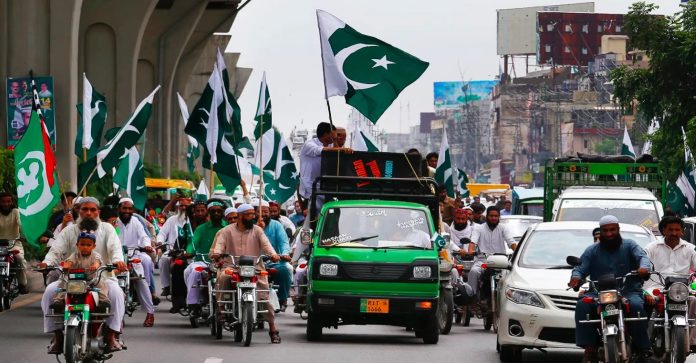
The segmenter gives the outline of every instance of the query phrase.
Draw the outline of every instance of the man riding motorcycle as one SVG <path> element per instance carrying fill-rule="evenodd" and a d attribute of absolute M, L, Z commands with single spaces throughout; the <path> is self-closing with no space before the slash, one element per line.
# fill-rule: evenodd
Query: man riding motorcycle
<path fill-rule="evenodd" d="M 573 269 L 571 279 L 567 286 L 577 289 L 583 284 L 583 280 L 589 276 L 591 280 L 598 280 L 607 275 L 623 276 L 636 269 L 640 277 L 647 279 L 650 275 L 651 262 L 643 249 L 632 240 L 621 238 L 619 227 L 619 220 L 613 215 L 604 215 L 599 222 L 601 232 L 600 241 L 589 246 L 580 257 L 582 263 Z M 589 324 L 580 324 L 579 321 L 586 319 L 587 315 L 593 316 L 597 315 L 597 305 L 592 303 L 586 303 L 581 299 L 577 302 L 575 311 L 576 333 L 576 345 L 585 349 L 585 354 L 583 362 L 595 362 L 597 358 L 598 337 L 596 333 L 596 327 Z M 639 315 L 645 317 L 644 303 L 642 289 L 643 282 L 635 276 L 631 276 L 626 279 L 621 291 L 623 297 L 629 300 L 629 311 L 632 316 Z M 633 345 L 638 351 L 638 355 L 642 358 L 648 360 L 653 356 L 648 335 L 648 320 L 628 323 L 627 329 L 632 339 Z M 596 296 L 596 292 L 586 292 L 584 296 Z"/>
<path fill-rule="evenodd" d="M 14 240 L 20 237 L 20 232 L 21 226 L 18 209 L 14 207 L 14 201 L 11 194 L 2 192 L 0 195 L 0 239 Z M 18 268 L 17 275 L 18 287 L 21 294 L 28 294 L 27 279 L 25 269 L 24 249 L 21 241 L 16 240 L 12 249 L 20 252 L 15 257 L 15 262 Z"/>
<path fill-rule="evenodd" d="M 186 240 L 186 237 L 194 235 L 186 212 L 187 208 L 191 203 L 191 199 L 182 198 L 177 201 L 177 214 L 168 218 L 160 230 L 157 236 L 157 241 L 171 248 L 179 247 L 183 248 L 186 246 L 177 246 L 181 239 Z M 170 295 L 171 273 L 171 258 L 164 252 L 159 261 L 160 275 L 160 280 L 162 288 L 161 296 L 165 296 Z"/>
<path fill-rule="evenodd" d="M 281 223 L 271 218 L 270 213 L 269 203 L 265 201 L 260 202 L 259 212 L 261 219 L 259 223 L 274 249 L 281 257 L 282 262 L 276 263 L 267 263 L 266 268 L 275 268 L 277 271 L 275 278 L 279 286 L 278 291 L 278 297 L 281 308 L 280 310 L 284 312 L 287 306 L 287 302 L 292 282 L 292 267 L 286 262 L 291 260 L 289 243 L 287 235 Z"/>

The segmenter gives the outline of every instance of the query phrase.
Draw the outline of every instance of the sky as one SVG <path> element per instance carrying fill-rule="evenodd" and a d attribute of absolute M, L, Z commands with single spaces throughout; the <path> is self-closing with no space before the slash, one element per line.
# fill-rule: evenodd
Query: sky
<path fill-rule="evenodd" d="M 433 82 L 494 79 L 503 60 L 496 54 L 497 9 L 576 3 L 586 1 L 506 0 L 475 1 L 471 0 L 352 0 L 348 1 L 328 0 L 253 0 L 239 13 L 230 30 L 232 37 L 226 52 L 241 52 L 238 67 L 254 68 L 239 100 L 245 132 L 250 135 L 255 124 L 254 118 L 262 74 L 265 70 L 273 107 L 273 123 L 287 136 L 294 127 L 313 130 L 318 122 L 329 121 L 324 94 L 319 38 L 315 10 L 320 9 L 327 11 L 362 33 L 376 37 L 430 63 L 425 73 L 415 82 L 405 89 L 376 124 L 388 132 L 408 132 L 409 126 L 419 124 L 420 112 L 433 112 Z M 351 108 L 342 97 L 335 97 L 330 100 L 333 120 L 336 125 L 347 126 Z M 626 13 L 633 0 L 596 0 L 595 13 Z M 679 10 L 679 0 L 658 0 L 660 14 L 671 15 Z M 522 59 L 517 65 L 518 74 L 525 66 Z"/>

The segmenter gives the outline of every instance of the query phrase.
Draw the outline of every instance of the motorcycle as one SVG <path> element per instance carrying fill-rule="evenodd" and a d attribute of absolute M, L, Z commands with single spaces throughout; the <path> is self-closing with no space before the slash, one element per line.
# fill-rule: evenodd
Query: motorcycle
<path fill-rule="evenodd" d="M 663 277 L 660 273 L 654 273 L 659 276 L 662 287 L 653 289 L 653 296 L 655 296 L 655 313 L 651 321 L 653 325 L 651 340 L 656 355 L 662 361 L 683 363 L 690 352 L 689 347 L 689 330 L 694 326 L 693 321 L 689 319 L 689 308 L 688 297 L 695 294 L 689 289 L 689 280 L 694 275 L 675 275 Z"/>
<path fill-rule="evenodd" d="M 451 271 L 454 269 L 453 258 L 447 249 L 440 250 L 440 290 L 437 314 L 437 318 L 440 334 L 446 335 L 450 333 L 453 322 L 454 314 L 453 287 L 451 283 Z M 448 243 L 449 235 L 443 236 Z"/>
<path fill-rule="evenodd" d="M 478 246 L 477 249 L 476 259 L 485 259 L 481 266 L 482 272 L 479 280 L 478 295 L 474 301 L 467 305 L 459 307 L 458 311 L 461 315 L 465 326 L 468 326 L 470 319 L 474 316 L 484 320 L 484 330 L 492 330 L 497 333 L 498 329 L 499 312 L 498 289 L 499 282 L 501 278 L 501 270 L 496 268 L 489 268 L 488 260 L 492 257 L 500 256 L 507 257 L 507 254 L 487 254 L 478 252 Z M 465 263 L 469 271 L 475 264 L 475 260 Z M 462 265 L 462 275 L 464 275 L 464 265 Z"/>
<path fill-rule="evenodd" d="M 201 273 L 201 284 L 192 286 L 192 288 L 201 289 L 199 304 L 200 309 L 186 309 L 190 323 L 193 328 L 197 328 L 202 324 L 211 326 L 211 335 L 219 339 L 222 338 L 221 331 L 217 325 L 212 313 L 214 310 L 213 306 L 216 302 L 213 293 L 217 270 L 214 264 L 207 260 L 207 255 L 200 254 L 195 255 L 202 258 L 206 266 L 197 266 L 193 269 L 197 272 Z M 179 312 L 184 316 L 183 310 Z"/>
<path fill-rule="evenodd" d="M 267 300 L 260 300 L 256 297 L 258 292 L 266 292 L 270 294 L 270 290 L 261 290 L 257 289 L 258 276 L 268 276 L 268 271 L 257 271 L 256 267 L 259 262 L 271 260 L 269 256 L 262 255 L 257 258 L 250 256 L 233 256 L 222 253 L 221 258 L 231 258 L 231 263 L 224 269 L 224 273 L 230 277 L 232 284 L 232 290 L 212 290 L 222 298 L 217 302 L 215 314 L 221 327 L 226 330 L 233 332 L 235 342 L 242 342 L 244 346 L 249 346 L 251 342 L 253 329 L 257 322 L 257 313 L 267 313 L 266 306 Z M 264 308 L 259 309 L 257 304 L 264 304 Z"/>
<path fill-rule="evenodd" d="M 468 278 L 468 274 L 474 264 L 474 256 L 465 256 L 455 258 L 455 268 L 458 273 L 458 277 L 453 286 L 454 298 L 454 303 L 455 323 L 465 326 L 469 326 L 472 315 L 470 311 L 467 307 L 476 301 L 475 297 L 471 288 L 466 282 Z"/>
<path fill-rule="evenodd" d="M 596 304 L 599 319 L 590 319 L 589 314 L 586 320 L 580 320 L 579 324 L 599 324 L 598 333 L 603 343 L 598 350 L 599 357 L 604 357 L 604 362 L 611 363 L 621 362 L 626 363 L 631 361 L 630 338 L 626 333 L 625 323 L 648 320 L 648 317 L 627 318 L 629 303 L 621 294 L 619 287 L 624 285 L 627 278 L 633 276 L 638 276 L 638 272 L 632 271 L 623 276 L 617 277 L 611 275 L 601 278 L 597 281 L 589 280 L 589 291 L 597 292 L 597 297 L 591 296 L 583 296 L 581 302 L 588 304 Z M 578 266 L 580 262 L 579 258 L 570 255 L 566 262 L 571 266 Z M 579 291 L 581 283 L 573 289 Z"/>
<path fill-rule="evenodd" d="M 66 363 L 103 361 L 112 358 L 113 354 L 106 353 L 107 347 L 103 339 L 102 331 L 106 319 L 111 316 L 109 304 L 98 301 L 98 293 L 99 289 L 95 287 L 101 279 L 103 272 L 111 272 L 117 268 L 112 265 L 106 265 L 96 269 L 97 281 L 93 283 L 89 283 L 85 269 L 71 269 L 65 270 L 61 267 L 48 267 L 44 269 L 35 269 L 35 271 L 59 271 L 65 283 L 65 296 L 63 313 L 55 310 L 45 316 L 55 318 L 64 324 L 64 358 Z"/>
<path fill-rule="evenodd" d="M 12 250 L 17 240 L 0 239 L 0 311 L 10 310 L 12 301 L 19 296 L 19 287 L 17 277 L 17 271 L 22 267 L 17 265 L 17 261 L 15 257 L 19 252 L 18 250 Z"/>
<path fill-rule="evenodd" d="M 126 263 L 128 267 L 127 271 L 116 276 L 118 281 L 119 286 L 123 290 L 126 301 L 125 307 L 127 316 L 132 316 L 133 312 L 137 310 L 139 303 L 133 282 L 135 281 L 144 279 L 144 271 L 140 259 L 134 257 L 135 252 L 146 252 L 146 249 L 138 247 L 136 248 L 131 248 L 123 247 L 124 251 L 124 255 L 126 258 Z"/>
<path fill-rule="evenodd" d="M 188 259 L 193 257 L 183 249 L 173 248 L 172 246 L 164 244 L 157 247 L 157 249 L 160 249 L 170 257 L 170 261 L 171 267 L 170 271 L 171 277 L 170 295 L 167 295 L 167 299 L 172 302 L 172 308 L 169 312 L 174 313 L 179 312 L 186 307 L 186 301 L 187 291 L 184 279 L 183 273 L 188 264 Z M 183 316 L 188 316 L 188 312 L 183 312 Z"/>

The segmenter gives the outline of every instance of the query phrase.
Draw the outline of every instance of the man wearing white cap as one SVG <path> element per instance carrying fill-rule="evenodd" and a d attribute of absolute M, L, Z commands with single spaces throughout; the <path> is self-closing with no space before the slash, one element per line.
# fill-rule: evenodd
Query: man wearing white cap
<path fill-rule="evenodd" d="M 123 247 L 127 248 L 133 266 L 134 272 L 144 278 L 131 280 L 134 284 L 143 311 L 147 312 L 143 326 L 151 328 L 154 324 L 154 306 L 151 293 L 149 289 L 150 277 L 153 276 L 154 264 L 150 257 L 145 253 L 134 249 L 143 248 L 147 252 L 152 252 L 151 241 L 145 231 L 144 227 L 137 218 L 132 218 L 134 210 L 133 200 L 129 198 L 121 198 L 119 202 L 119 207 L 118 211 L 119 217 L 116 223 L 116 227 L 120 229 L 119 238 Z M 135 262 L 136 258 L 140 260 L 140 264 Z"/>
<path fill-rule="evenodd" d="M 181 249 L 185 248 L 188 239 L 193 237 L 193 233 L 189 219 L 186 213 L 187 207 L 191 204 L 191 200 L 187 198 L 180 198 L 177 203 L 177 214 L 168 218 L 157 235 L 157 242 L 167 245 L 170 249 L 174 248 Z M 162 290 L 161 296 L 166 296 L 170 295 L 171 272 L 171 259 L 165 252 L 160 258 L 159 264 L 160 272 L 160 279 Z"/>
<path fill-rule="evenodd" d="M 281 259 L 276 252 L 260 226 L 256 225 L 256 213 L 250 204 L 242 204 L 237 209 L 239 216 L 236 224 L 226 226 L 217 233 L 210 252 L 211 259 L 218 260 L 221 254 L 228 254 L 234 256 L 259 256 L 263 254 L 271 256 L 272 261 L 277 262 Z M 269 333 L 272 343 L 281 343 L 280 336 L 275 324 L 273 307 L 267 302 L 265 317 L 269 324 Z M 232 286 L 230 276 L 225 273 L 226 268 L 220 268 L 218 272 L 218 278 L 217 282 L 219 290 L 230 290 Z M 259 275 L 257 284 L 259 290 L 268 290 L 269 287 L 267 277 Z M 258 300 L 269 300 L 268 292 L 257 292 Z M 264 263 L 259 263 L 258 269 L 265 271 Z"/>
<path fill-rule="evenodd" d="M 236 208 L 234 207 L 230 207 L 225 210 L 224 215 L 225 220 L 229 226 L 229 224 L 234 224 L 237 222 L 238 216 L 238 212 Z"/>
<path fill-rule="evenodd" d="M 631 318 L 637 315 L 646 316 L 642 291 L 643 279 L 650 276 L 651 263 L 645 251 L 636 243 L 629 239 L 623 239 L 620 234 L 619 219 L 612 215 L 605 215 L 599 220 L 600 230 L 600 241 L 587 247 L 581 256 L 581 264 L 573 269 L 572 276 L 568 286 L 577 289 L 582 285 L 582 280 L 588 277 L 595 281 L 609 275 L 617 277 L 622 277 L 632 271 L 637 270 L 640 276 L 629 276 L 621 288 L 621 295 L 629 301 L 629 310 Z M 583 361 L 596 361 L 597 347 L 599 340 L 595 326 L 591 324 L 582 324 L 578 322 L 587 319 L 587 315 L 596 316 L 597 312 L 597 304 L 588 304 L 582 300 L 578 300 L 575 311 L 576 331 L 576 345 L 585 348 L 585 357 Z M 651 344 L 648 335 L 648 321 L 635 321 L 627 324 L 627 330 L 632 337 L 633 351 L 638 353 L 641 358 L 649 361 L 652 356 Z M 597 291 L 587 291 L 584 296 L 597 297 Z"/>

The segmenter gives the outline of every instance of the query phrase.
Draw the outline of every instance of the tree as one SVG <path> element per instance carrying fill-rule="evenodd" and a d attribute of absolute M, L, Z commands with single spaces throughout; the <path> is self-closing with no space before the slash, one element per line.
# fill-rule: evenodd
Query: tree
<path fill-rule="evenodd" d="M 674 181 L 681 171 L 684 164 L 684 152 L 681 129 L 687 130 L 687 141 L 693 151 L 696 134 L 696 88 L 692 85 L 696 84 L 696 2 L 682 5 L 682 10 L 673 16 L 657 16 L 652 14 L 658 9 L 657 5 L 639 2 L 632 5 L 623 22 L 632 48 L 644 50 L 649 57 L 650 65 L 648 69 L 633 69 L 627 66 L 618 67 L 611 73 L 615 89 L 615 96 L 622 107 L 630 107 L 634 101 L 638 101 L 638 107 L 648 120 L 657 118 L 660 122 L 660 129 L 651 137 L 653 154 L 659 158 L 664 165 L 669 179 Z"/>

